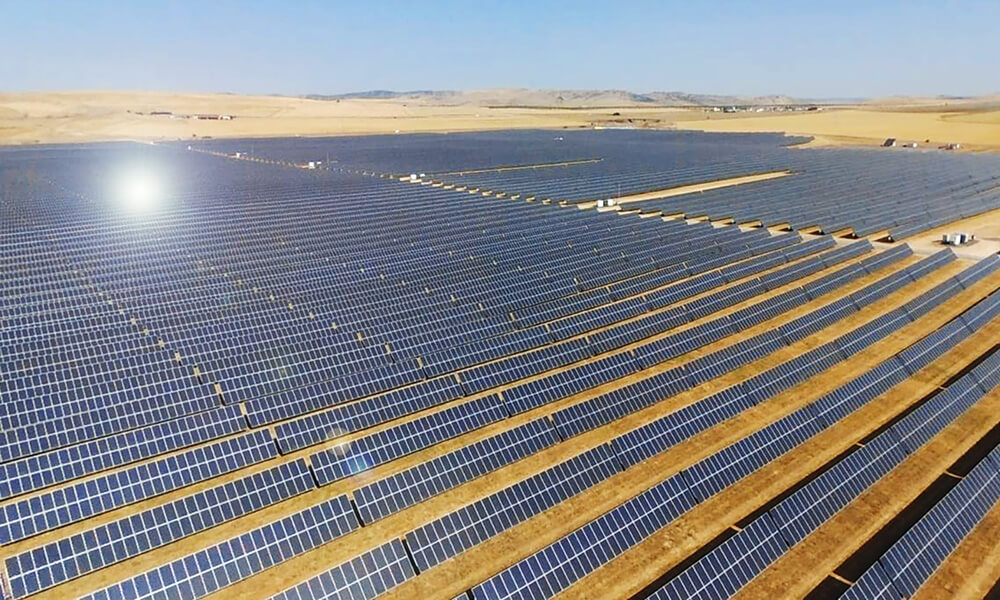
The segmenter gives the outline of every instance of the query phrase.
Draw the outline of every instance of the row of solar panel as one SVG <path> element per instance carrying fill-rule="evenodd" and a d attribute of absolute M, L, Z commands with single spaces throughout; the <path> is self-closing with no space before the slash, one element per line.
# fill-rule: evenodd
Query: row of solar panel
<path fill-rule="evenodd" d="M 436 439 L 440 428 L 436 426 L 439 412 L 426 417 L 356 440 L 345 446 L 313 454 L 314 465 L 319 463 L 318 479 L 323 483 L 346 477 L 361 468 L 369 468 L 426 447 Z M 618 379 L 639 369 L 627 353 L 585 363 L 572 369 L 506 390 L 503 394 L 505 411 L 514 414 L 557 400 L 602 383 Z M 285 452 L 341 434 L 332 427 L 339 427 L 341 420 L 333 419 L 338 413 L 323 413 L 278 426 L 277 431 L 279 442 Z M 685 353 L 730 333 L 728 328 L 713 336 L 684 335 L 686 343 L 676 351 L 676 356 Z M 481 411 L 480 405 L 492 405 L 493 400 L 488 397 L 449 410 L 463 410 L 474 414 Z M 410 429 L 428 429 L 424 436 L 408 433 Z M 335 473 L 329 476 L 324 474 L 329 462 Z M 726 360 L 728 351 L 724 350 L 719 359 Z M 507 416 L 496 413 L 496 419 Z"/>
<path fill-rule="evenodd" d="M 515 357 L 461 372 L 461 386 L 468 395 L 576 361 L 589 356 L 590 352 L 583 341 L 575 340 L 528 352 Z M 256 425 L 296 416 L 305 412 L 321 409 L 330 401 L 328 389 L 291 392 L 279 403 L 272 398 L 246 403 L 251 424 Z M 332 430 L 332 417 L 339 423 L 342 415 L 351 409 L 336 409 L 279 427 L 279 438 L 286 449 L 302 448 L 324 438 L 317 432 Z M 689 320 L 672 318 L 672 314 L 666 317 L 654 315 L 643 320 L 642 324 L 628 324 L 619 327 L 634 331 L 633 338 L 640 332 L 645 337 L 680 324 Z M 830 266 L 859 253 L 870 245 L 849 245 L 849 251 L 837 250 L 824 257 L 823 265 Z M 614 333 L 603 332 L 589 339 L 598 341 L 597 349 L 604 352 L 618 346 L 604 341 Z M 543 332 L 530 329 L 533 340 L 542 341 Z M 419 385 L 413 389 L 413 396 L 421 396 L 423 389 Z"/>
<path fill-rule="evenodd" d="M 845 209 L 843 204 L 844 190 L 838 195 L 831 189 L 828 182 L 818 182 L 816 173 L 806 173 L 804 177 L 777 181 L 743 190 L 733 190 L 703 197 L 683 199 L 666 203 L 675 206 L 684 205 L 683 213 L 689 216 L 708 214 L 714 218 L 735 217 L 738 222 L 760 220 L 766 225 L 789 221 L 794 228 L 821 225 L 824 231 L 830 232 L 845 228 L 854 228 L 858 235 L 867 235 L 915 217 L 926 209 L 927 204 L 912 204 L 912 196 L 927 194 L 927 189 L 936 188 L 940 190 L 935 197 L 935 202 L 948 197 L 948 203 L 976 194 L 976 190 L 949 184 L 940 180 L 923 181 L 919 178 L 912 178 L 902 185 L 896 185 L 891 193 L 875 199 L 868 198 L 863 209 Z M 816 201 L 807 207 L 800 206 L 800 194 L 804 190 L 819 190 L 820 195 L 832 194 L 831 198 L 820 198 L 814 194 L 809 198 Z M 988 185 L 989 176 L 978 181 L 979 186 Z M 787 210 L 789 204 L 798 208 L 795 212 Z M 752 201 L 739 201 L 750 196 Z M 840 205 L 835 204 L 835 198 L 841 201 Z"/>
<path fill-rule="evenodd" d="M 1000 446 L 985 457 L 942 499 L 934 506 L 870 567 L 841 597 L 847 600 L 884 600 L 914 596 L 945 560 L 1000 499 Z"/>
<path fill-rule="evenodd" d="M 271 406 L 272 402 L 266 403 L 262 402 L 259 404 L 265 404 L 264 409 L 278 414 L 268 418 L 268 420 L 276 420 L 276 418 L 286 418 L 296 414 L 300 414 L 303 409 L 291 410 L 284 410 L 280 407 Z M 467 391 L 473 392 L 486 387 L 479 386 L 474 390 L 468 389 L 471 384 L 470 377 L 475 377 L 476 373 L 475 370 L 470 373 L 463 373 L 463 385 Z M 300 391 L 289 393 L 294 397 L 314 397 L 319 394 L 309 394 Z M 256 413 L 259 405 L 258 403 L 252 402 L 249 405 L 251 414 Z M 540 338 L 541 332 L 533 332 L 536 340 Z M 489 386 L 496 385 L 497 381 L 489 381 Z M 526 360 L 527 357 L 515 359 L 518 362 Z M 325 388 L 322 392 L 329 393 Z M 260 422 L 264 422 L 263 418 Z M 252 420 L 255 417 L 251 416 Z M 313 409 L 318 408 L 314 406 Z"/>
<path fill-rule="evenodd" d="M 547 431 L 548 435 L 548 443 L 552 442 L 551 430 L 543 420 L 539 422 L 535 422 L 534 426 L 534 430 L 538 433 L 544 435 Z M 426 477 L 422 480 L 426 481 L 429 480 L 433 480 L 433 477 Z M 511 435 L 516 435 L 515 431 L 510 432 Z M 528 439 L 529 443 L 533 440 L 529 437 Z M 363 513 L 365 508 L 360 507 Z M 537 445 L 533 451 L 537 451 Z M 513 459 L 508 459 L 507 463 L 508 462 Z M 542 443 L 547 445 L 546 442 L 542 442 Z M 446 460 L 441 462 L 447 462 L 447 458 Z M 38 556 L 37 552 L 34 556 Z M 961 323 L 956 321 L 955 323 Z M 475 448 L 474 446 L 469 448 Z M 926 353 L 923 355 L 926 356 Z M 12 571 L 15 569 L 11 569 Z"/>
<path fill-rule="evenodd" d="M 114 598 L 150 599 L 163 597 L 200 598 L 257 574 L 349 533 L 361 527 L 346 495 L 332 498 L 235 537 L 226 540 L 82 597 L 86 600 L 110 600 Z"/>
<path fill-rule="evenodd" d="M 897 180 L 890 191 L 873 198 L 870 194 L 860 193 L 864 189 L 885 189 L 874 180 L 885 181 L 885 177 L 899 178 L 899 172 L 881 173 L 873 180 L 824 176 L 822 167 L 811 165 L 808 169 L 792 177 L 686 197 L 644 203 L 649 208 L 662 207 L 663 211 L 678 212 L 690 217 L 706 214 L 713 218 L 735 217 L 738 222 L 761 220 L 765 226 L 789 221 L 796 228 L 819 225 L 828 233 L 852 226 L 858 235 L 866 235 L 906 222 L 919 221 L 922 214 L 936 206 L 951 206 L 975 195 L 990 184 L 996 173 L 985 170 L 971 177 L 940 178 L 916 171 L 901 183 Z M 863 207 L 844 198 L 862 198 L 866 199 Z M 868 168 L 865 174 L 879 173 Z M 831 162 L 827 170 L 835 168 Z"/>
<path fill-rule="evenodd" d="M 248 425 L 238 406 L 220 408 L 157 424 L 150 427 L 101 438 L 44 454 L 30 456 L 0 465 L 0 499 L 6 499 L 102 471 L 243 431 Z"/>
<path fill-rule="evenodd" d="M 790 496 L 665 585 L 655 598 L 671 598 L 682 592 L 691 598 L 724 598 L 732 595 L 781 556 L 791 547 L 800 542 L 915 452 L 942 429 L 966 411 L 984 394 L 991 390 L 978 382 L 981 377 L 995 378 L 1000 370 L 1000 356 L 994 355 L 940 393 L 926 401 L 862 447 L 852 452 Z M 938 345 L 937 356 L 952 348 L 952 340 L 943 335 Z M 888 386 L 904 377 L 883 373 L 884 385 Z M 859 402 L 856 396 L 846 401 L 855 404 Z M 765 538 L 769 543 L 758 543 Z M 898 364 L 889 367 L 900 369 Z"/>
<path fill-rule="evenodd" d="M 733 243 L 722 245 L 715 249 L 696 248 L 682 255 L 678 255 L 674 249 L 668 247 L 658 249 L 659 252 L 668 252 L 672 254 L 673 263 L 664 266 L 651 273 L 639 277 L 639 282 L 633 284 L 631 278 L 625 281 L 630 287 L 630 295 L 652 289 L 664 283 L 703 272 L 712 267 L 712 263 L 706 263 L 706 256 L 718 258 L 722 254 L 730 256 L 732 262 L 758 255 L 798 242 L 802 239 L 797 235 L 786 235 L 770 238 L 760 229 L 764 239 L 752 244 L 746 244 L 738 229 L 731 227 Z M 582 292 L 539 305 L 515 313 L 516 321 L 523 326 L 528 326 L 568 315 L 586 308 L 593 308 L 604 304 L 613 299 L 616 291 L 621 289 L 621 284 L 617 284 L 608 289 L 595 290 L 589 294 Z M 809 250 L 830 247 L 833 243 L 815 242 L 808 246 Z M 662 280 L 662 271 L 667 274 L 668 280 Z M 695 265 L 696 270 L 684 263 Z M 726 277 L 730 281 L 739 277 Z M 739 268 L 747 265 L 739 263 Z M 723 271 L 724 276 L 729 274 Z"/>
<path fill-rule="evenodd" d="M 463 284 L 464 287 L 468 287 L 469 284 L 468 281 L 465 281 Z M 394 301 L 398 299 L 394 298 Z M 383 317 L 385 316 L 383 315 L 382 315 Z"/>
<path fill-rule="evenodd" d="M 39 554 L 35 554 L 34 556 L 41 556 Z M 78 554 L 80 553 L 75 553 Z M 19 572 L 21 571 L 16 571 Z M 310 483 L 311 483 L 311 482 L 310 481 Z M 74 558 L 75 558 L 75 557 L 74 556 Z M 16 570 L 16 569 L 15 568 L 15 570 Z M 30 580 L 30 579 L 29 578 L 29 580 Z M 19 581 L 20 581 L 20 580 L 19 579 Z"/>
<path fill-rule="evenodd" d="M 697 374 L 689 375 L 685 370 L 697 370 L 697 363 L 704 362 L 721 365 L 712 376 L 716 377 L 773 351 L 787 343 L 775 332 L 767 332 L 755 338 L 741 342 L 679 367 L 573 405 L 552 414 L 553 423 L 563 439 L 597 427 L 692 387 L 701 379 Z M 488 465 L 478 464 L 470 474 L 467 457 L 478 454 L 474 444 L 356 490 L 354 494 L 365 521 L 371 522 L 483 474 L 484 470 L 494 470 L 511 461 L 490 460 Z M 532 445 L 531 452 L 536 452 L 548 444 L 539 445 L 532 437 L 519 435 L 509 439 L 502 439 L 502 434 L 483 441 L 489 444 L 502 443 L 506 455 L 521 458 L 528 445 Z M 510 431 L 532 427 L 532 431 L 544 432 L 547 441 L 554 440 L 538 421 Z M 974 267 L 985 276 L 984 264 Z M 371 458 L 363 457 L 360 461 L 367 465 Z M 564 389 L 561 397 L 571 395 Z M 997 261 L 989 261 L 995 269 Z"/>
<path fill-rule="evenodd" d="M 819 417 L 817 401 L 728 447 L 656 486 L 486 581 L 473 590 L 477 598 L 551 597 L 640 542 L 684 512 L 801 444 L 835 422 L 829 410 Z M 768 564 L 767 557 L 783 552 L 787 545 L 776 532 L 773 512 L 767 513 L 668 583 L 661 597 L 726 598 L 750 577 L 753 569 Z M 863 394 L 840 398 L 841 415 L 848 414 L 906 377 L 897 358 L 892 358 L 885 372 L 874 371 L 876 382 Z M 926 418 L 919 410 L 899 427 L 911 430 L 925 441 L 955 416 L 954 412 L 934 422 L 937 430 L 921 421 Z M 984 392 L 969 376 L 978 394 L 966 394 L 965 407 Z M 940 348 L 941 353 L 952 347 L 944 340 Z M 980 365 L 979 372 L 998 368 Z"/>
<path fill-rule="evenodd" d="M 548 429 L 548 433 L 549 441 L 546 443 L 551 443 L 552 441 L 552 436 L 550 428 L 546 427 L 544 428 L 539 430 L 539 433 L 543 433 Z M 513 433 L 515 432 L 510 432 L 511 434 L 515 436 L 515 440 L 517 438 L 517 434 Z M 517 459 L 515 458 L 508 458 L 507 461 L 508 462 L 511 460 Z M 537 451 L 537 447 L 532 451 Z M 539 428 L 542 424 L 538 424 Z M 492 467 L 496 469 L 496 466 Z M 503 463 L 501 464 L 505 464 L 507 463 Z M 362 510 L 364 511 L 363 507 Z"/>
<path fill-rule="evenodd" d="M 729 216 L 733 213 L 725 212 L 721 212 L 714 215 L 713 216 L 710 212 L 709 215 L 715 218 L 723 218 L 727 216 Z M 815 181 L 815 171 L 811 171 L 808 173 L 806 178 Z M 785 210 L 786 212 L 779 212 L 780 209 L 776 208 L 771 210 L 771 212 L 775 214 L 787 214 L 787 210 L 786 208 Z M 778 182 L 777 186 L 780 190 L 780 185 L 785 182 Z M 940 186 L 940 180 L 933 182 L 939 186 Z M 729 199 L 724 196 L 724 201 L 725 201 Z M 683 205 L 684 203 L 683 198 L 681 202 Z M 815 207 L 809 207 L 814 210 L 815 210 Z M 729 200 L 728 204 L 732 204 L 731 200 L 730 202 Z M 696 214 L 698 213 L 692 213 L 692 215 Z M 809 177 L 811 175 L 814 177 Z M 786 185 L 790 185 L 788 184 L 786 183 Z"/>
<path fill-rule="evenodd" d="M 301 420 L 278 426 L 279 443 L 285 451 L 300 448 L 321 441 L 332 434 L 340 433 L 332 429 L 343 421 L 339 418 L 343 411 L 335 409 L 336 410 L 318 414 Z M 583 378 L 593 382 L 593 375 L 589 372 L 598 370 L 601 365 L 597 367 L 585 365 L 581 368 L 588 372 L 583 374 Z M 708 339 L 701 339 L 702 344 L 707 343 Z M 611 367 L 617 367 L 613 363 Z"/>
<path fill-rule="evenodd" d="M 305 492 L 316 486 L 306 463 L 301 458 L 153 508 L 33 549 L 6 559 L 5 564 L 13 596 L 21 598 L 68 581 L 237 518 Z"/>
<path fill-rule="evenodd" d="M 618 454 L 626 465 L 636 464 L 668 449 L 693 435 L 758 403 L 765 398 L 791 388 L 841 360 L 848 358 L 910 322 L 902 308 L 897 310 L 904 318 L 877 318 L 823 345 L 803 353 L 771 369 L 675 412 L 622 435 L 612 441 Z M 855 310 L 835 313 L 830 308 L 844 301 L 837 301 L 816 312 L 836 315 L 832 321 L 824 316 L 824 327 L 846 316 Z M 925 295 L 933 295 L 940 304 L 947 296 L 932 290 L 903 306 L 926 305 Z M 792 329 L 798 337 L 793 337 L 786 331 L 781 332 L 790 342 L 804 337 L 815 331 L 797 327 Z M 881 328 L 881 336 L 867 336 L 860 341 L 857 332 L 874 328 Z M 974 266 L 982 277 L 1000 267 L 1000 261 L 990 261 L 992 266 L 987 270 Z M 607 398 L 606 415 L 621 409 L 613 403 L 617 399 Z M 938 286 L 954 294 L 960 291 L 947 281 Z M 682 379 L 672 374 L 671 385 L 683 387 Z M 760 345 L 772 344 L 771 336 L 760 336 Z M 810 314 L 799 319 L 811 319 Z"/>
<path fill-rule="evenodd" d="M 909 223 L 902 222 L 890 230 L 890 238 L 896 242 L 962 218 L 968 218 L 986 212 L 1000 208 L 1000 194 L 992 193 L 985 193 L 965 199 L 961 199 L 942 207 L 939 211 L 929 210 L 919 220 L 915 220 Z"/>
<path fill-rule="evenodd" d="M 232 396 L 233 401 L 244 400 L 263 395 L 274 394 L 284 389 L 311 384 L 330 377 L 330 370 L 320 365 L 311 368 L 301 363 L 298 375 L 290 376 L 286 373 L 282 376 L 266 381 L 257 373 L 235 377 L 226 384 L 227 395 Z M 613 305 L 604 310 L 610 311 L 610 315 L 603 316 L 605 323 L 594 319 L 593 313 L 583 315 L 581 320 L 571 323 L 557 321 L 550 326 L 553 339 L 558 340 L 577 335 L 606 323 L 636 315 L 643 310 L 642 303 L 636 302 L 624 313 L 620 305 Z M 451 367 L 471 366 L 481 353 L 474 348 L 468 359 L 462 355 L 462 343 L 468 343 L 468 339 L 447 339 L 447 335 L 436 328 L 426 343 L 432 345 L 438 356 L 446 353 Z M 799 237 L 781 236 L 769 244 L 760 245 L 757 251 L 762 252 L 794 243 Z M 435 375 L 444 372 L 439 366 L 435 366 L 433 355 L 421 361 L 425 375 Z M 496 334 L 502 332 L 491 325 L 492 330 L 478 329 L 476 333 Z M 698 265 L 693 265 L 688 272 L 698 272 Z M 373 369 L 376 363 L 361 363 Z M 714 284 L 721 285 L 725 281 L 720 279 Z M 813 245 L 814 249 L 819 250 L 821 245 Z M 831 239 L 823 245 L 833 244 Z M 591 295 L 592 300 L 601 296 Z M 587 322 L 586 327 L 581 324 Z"/>
<path fill-rule="evenodd" d="M 429 526 L 431 533 L 424 529 L 419 532 L 420 539 L 408 540 L 418 565 L 423 569 L 450 556 L 451 548 L 457 543 L 463 549 L 460 543 L 453 539 L 457 532 L 462 532 L 463 537 L 473 536 L 472 545 L 496 533 L 495 529 L 489 534 L 470 533 L 471 522 L 451 522 L 456 518 L 470 519 L 469 513 L 477 509 L 482 510 L 478 505 L 446 517 L 441 521 Z M 421 560 L 427 560 L 422 552 L 422 546 L 432 546 L 439 555 L 421 566 Z M 479 514 L 477 517 L 485 521 L 496 516 L 491 514 Z M 483 500 L 484 505 L 496 501 L 492 497 Z M 437 534 L 440 539 L 434 537 L 434 526 L 438 527 Z M 537 513 L 529 513 L 525 517 L 529 516 Z M 511 518 L 507 515 L 507 519 Z"/>
<path fill-rule="evenodd" d="M 267 382 L 272 386 L 282 386 L 287 387 L 290 385 L 295 385 L 296 379 L 285 376 L 275 381 Z M 251 393 L 250 396 L 260 394 L 273 393 L 279 389 L 280 387 L 276 389 L 268 389 L 266 387 Z M 238 380 L 233 384 L 237 386 L 242 385 L 246 387 L 253 385 L 253 383 Z M 308 379 L 304 379 L 299 384 L 312 382 Z M 447 344 L 441 344 L 440 339 L 438 342 L 439 345 L 446 346 Z M 246 399 L 246 397 L 236 398 L 239 399 Z"/>

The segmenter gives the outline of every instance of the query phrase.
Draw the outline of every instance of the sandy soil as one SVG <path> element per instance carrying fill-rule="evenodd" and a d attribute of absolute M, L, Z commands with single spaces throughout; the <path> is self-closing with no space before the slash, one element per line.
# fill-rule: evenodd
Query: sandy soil
<path fill-rule="evenodd" d="M 942 119 L 949 121 L 972 123 L 979 123 L 996 124 L 1000 123 L 1000 111 L 985 111 L 983 112 L 961 113 L 949 114 L 942 117 Z"/>

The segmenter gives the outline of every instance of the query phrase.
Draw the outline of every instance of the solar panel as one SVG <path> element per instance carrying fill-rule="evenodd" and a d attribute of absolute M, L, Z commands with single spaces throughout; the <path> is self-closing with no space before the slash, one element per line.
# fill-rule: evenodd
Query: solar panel
<path fill-rule="evenodd" d="M 273 458 L 278 453 L 275 445 L 267 430 L 258 430 L 240 436 L 172 455 L 168 457 L 109 474 L 8 504 L 2 507 L 4 517 L 0 525 L 0 543 L 13 542 L 136 502 Z"/>
<path fill-rule="evenodd" d="M 292 497 L 315 487 L 311 473 L 303 460 L 299 459 L 153 508 L 8 558 L 5 562 L 14 597 L 20 598 L 133 557 L 137 555 Z"/>
<path fill-rule="evenodd" d="M 670 581 L 649 597 L 653 600 L 663 600 L 677 598 L 704 599 L 729 598 L 741 588 L 764 566 L 772 562 L 787 549 L 770 517 L 765 513 Z"/>
<path fill-rule="evenodd" d="M 168 597 L 201 598 L 277 565 L 358 528 L 359 524 L 347 496 L 341 496 L 319 503 L 248 532 L 203 549 L 84 596 L 83 600 L 109 600 L 113 598 L 141 598 Z"/>
<path fill-rule="evenodd" d="M 601 445 L 576 456 L 427 524 L 407 534 L 406 541 L 418 570 L 422 572 L 573 496 L 607 479 L 619 470 L 617 459 L 607 446 Z"/>
<path fill-rule="evenodd" d="M 226 407 L 155 425 L 149 428 L 108 437 L 44 454 L 24 458 L 0 465 L 0 499 L 5 499 L 97 472 L 155 456 L 167 452 L 239 432 L 247 427 L 238 407 Z"/>
<path fill-rule="evenodd" d="M 490 395 L 425 416 L 396 426 L 310 455 L 310 462 L 319 485 L 326 485 L 427 447 L 439 442 L 485 426 L 508 416 L 495 395 Z"/>
<path fill-rule="evenodd" d="M 463 483 L 484 475 L 556 443 L 558 439 L 549 421 L 544 419 L 538 419 L 448 453 L 357 489 L 353 496 L 363 523 L 371 523 Z"/>
<path fill-rule="evenodd" d="M 550 598 L 571 585 L 599 566 L 639 543 L 648 536 L 691 508 L 696 502 L 687 492 L 680 476 L 674 476 L 660 483 L 620 506 L 568 534 L 552 544 L 485 581 L 471 590 L 474 597 L 495 600 L 507 598 Z"/>
<path fill-rule="evenodd" d="M 338 565 L 310 579 L 271 597 L 270 600 L 370 600 L 406 581 L 415 575 L 401 540 L 393 540 L 346 562 Z"/>
<path fill-rule="evenodd" d="M 880 592 L 884 589 L 886 598 L 891 591 L 894 597 L 913 597 L 945 559 L 1000 498 L 1000 451 L 994 450 L 978 464 L 870 567 L 843 597 L 860 598 L 871 591 Z"/>

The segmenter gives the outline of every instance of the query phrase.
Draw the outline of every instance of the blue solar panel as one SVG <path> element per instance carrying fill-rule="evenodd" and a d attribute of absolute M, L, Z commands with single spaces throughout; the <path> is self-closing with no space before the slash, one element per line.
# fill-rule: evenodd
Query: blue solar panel
<path fill-rule="evenodd" d="M 292 497 L 315 487 L 311 473 L 303 460 L 299 459 L 133 515 L 6 559 L 7 571 L 15 597 L 23 597 L 130 558 Z"/>
<path fill-rule="evenodd" d="M 556 443 L 558 439 L 549 421 L 543 418 L 525 424 L 448 453 L 355 490 L 353 496 L 363 523 L 371 523 L 473 479 L 484 475 Z"/>
<path fill-rule="evenodd" d="M 610 477 L 619 470 L 617 459 L 607 446 L 602 445 L 594 448 L 427 524 L 407 534 L 406 539 L 418 571 L 424 571 L 569 498 L 576 495 Z"/>
<path fill-rule="evenodd" d="M 401 541 L 393 540 L 346 562 L 338 565 L 310 579 L 271 597 L 270 600 L 370 600 L 397 586 L 415 575 L 412 566 Z"/>
<path fill-rule="evenodd" d="M 881 597 L 913 597 L 939 566 L 983 517 L 1000 499 L 1000 450 L 995 449 L 974 468 L 871 566 L 843 597 L 850 598 L 862 598 L 873 592 L 882 593 Z"/>
<path fill-rule="evenodd" d="M 272 458 L 277 455 L 277 449 L 268 431 L 258 430 L 243 435 L 199 447 L 127 469 L 121 470 L 8 504 L 3 507 L 4 518 L 0 524 L 0 543 L 15 541 L 177 489 Z"/>
<path fill-rule="evenodd" d="M 143 596 L 190 598 L 200 598 L 250 577 L 275 565 L 282 563 L 358 528 L 359 524 L 347 496 L 339 496 L 294 513 L 281 519 L 135 576 L 84 596 L 84 600 L 107 600 L 137 596 L 136 590 L 143 590 Z M 176 573 L 183 573 L 184 577 L 177 577 Z"/>
<path fill-rule="evenodd" d="M 654 600 L 662 600 L 678 598 L 705 599 L 727 598 L 733 595 L 742 587 L 763 567 L 785 552 L 787 548 L 769 516 L 764 514 L 669 582 L 649 597 Z"/>
<path fill-rule="evenodd" d="M 312 454 L 310 459 L 317 481 L 323 486 L 435 444 L 500 420 L 508 416 L 495 395 L 491 395 L 449 408 L 409 422 Z"/>
<path fill-rule="evenodd" d="M 510 598 L 550 598 L 580 579 L 595 568 L 625 551 L 691 508 L 697 502 L 686 492 L 686 487 L 679 476 L 674 476 L 569 534 L 547 547 L 475 587 L 472 592 L 474 597 L 495 600 Z"/>

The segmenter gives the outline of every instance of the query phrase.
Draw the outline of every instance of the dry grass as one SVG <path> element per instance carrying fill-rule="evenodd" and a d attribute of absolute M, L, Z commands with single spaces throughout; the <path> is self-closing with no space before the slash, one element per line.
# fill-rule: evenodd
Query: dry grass
<path fill-rule="evenodd" d="M 812 145 L 872 144 L 887 137 L 920 141 L 931 139 L 931 145 L 956 141 L 977 149 L 1000 149 L 1000 110 L 963 110 L 954 106 L 914 106 L 892 111 L 875 105 L 858 108 L 789 113 L 714 113 L 695 108 L 626 106 L 570 108 L 560 107 L 517 108 L 468 104 L 439 106 L 427 101 L 359 99 L 333 101 L 276 96 L 249 96 L 217 94 L 94 91 L 0 94 L 0 144 L 56 143 L 130 139 L 145 141 L 202 137 L 259 137 L 459 131 L 528 128 L 570 128 L 600 125 L 664 128 L 675 127 L 713 131 L 780 131 L 818 137 Z M 233 114 L 233 121 L 213 121 L 151 116 L 150 111 L 170 111 L 176 115 Z"/>
<path fill-rule="evenodd" d="M 584 109 L 494 108 L 482 106 L 442 106 L 382 100 L 347 100 L 333 101 L 274 96 L 246 96 L 215 94 L 180 94 L 129 92 L 68 92 L 62 93 L 0 94 L 0 144 L 64 143 L 127 139 L 145 141 L 215 137 L 263 137 L 458 131 L 533 128 L 586 127 L 611 120 L 616 109 L 600 108 Z M 663 124 L 679 112 L 676 108 L 641 109 L 623 110 L 653 124 Z M 152 111 L 171 111 L 174 115 L 227 114 L 235 117 L 229 121 L 185 119 L 148 115 Z"/>
<path fill-rule="evenodd" d="M 914 141 L 934 147 L 946 143 L 962 143 L 974 149 L 1000 150 L 1000 113 L 909 111 L 892 111 L 869 109 L 831 109 L 816 112 L 780 113 L 734 119 L 719 119 L 712 113 L 693 112 L 676 121 L 678 127 L 708 131 L 733 132 L 767 132 L 782 131 L 790 134 L 819 136 L 812 145 L 873 145 L 889 137 L 897 138 L 902 141 Z"/>

